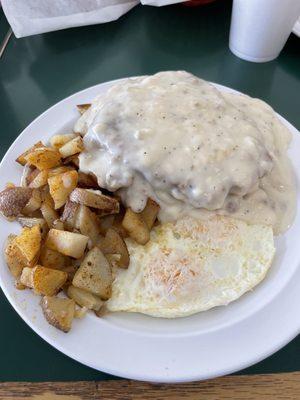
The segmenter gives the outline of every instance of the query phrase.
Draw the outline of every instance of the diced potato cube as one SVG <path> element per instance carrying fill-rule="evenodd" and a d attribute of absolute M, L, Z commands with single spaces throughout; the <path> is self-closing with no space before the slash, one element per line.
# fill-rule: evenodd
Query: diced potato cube
<path fill-rule="evenodd" d="M 59 252 L 67 256 L 75 258 L 81 258 L 83 255 L 89 238 L 81 234 L 64 231 L 53 229 L 51 229 L 48 234 L 46 241 L 46 246 L 51 249 Z"/>
<path fill-rule="evenodd" d="M 91 104 L 90 104 L 86 103 L 88 104 L 83 104 L 77 105 L 77 108 L 80 114 L 82 115 L 84 113 L 90 108 Z"/>
<path fill-rule="evenodd" d="M 23 228 L 21 234 L 15 238 L 15 243 L 20 250 L 22 254 L 29 263 L 33 262 L 38 256 L 40 251 L 42 235 L 41 237 L 41 229 L 39 225 L 36 225 L 31 228 L 26 228 L 28 227 Z"/>
<path fill-rule="evenodd" d="M 62 213 L 61 220 L 63 221 L 65 229 L 72 231 L 75 227 L 76 220 L 77 218 L 77 214 L 80 206 L 79 205 L 68 200 L 65 205 L 64 208 L 63 215 Z"/>
<path fill-rule="evenodd" d="M 148 197 L 146 205 L 144 209 L 141 213 L 142 218 L 143 218 L 147 225 L 149 230 L 151 230 L 157 217 L 160 207 L 155 201 Z"/>
<path fill-rule="evenodd" d="M 77 306 L 76 308 L 75 306 L 75 311 L 74 318 L 76 318 L 81 319 L 85 317 L 88 311 L 89 310 L 85 307 L 81 307 Z"/>
<path fill-rule="evenodd" d="M 21 179 L 21 186 L 24 187 L 28 187 L 30 184 L 36 177 L 40 172 L 38 169 L 28 164 L 26 164 L 23 169 Z"/>
<path fill-rule="evenodd" d="M 62 221 L 59 219 L 58 219 L 54 221 L 53 224 L 53 229 L 62 230 L 64 230 L 64 225 L 63 221 Z"/>
<path fill-rule="evenodd" d="M 9 187 L 0 192 L 0 212 L 7 218 L 14 218 L 18 216 L 22 211 L 32 196 L 33 190 L 29 188 L 21 187 Z"/>
<path fill-rule="evenodd" d="M 22 213 L 24 215 L 30 216 L 41 207 L 41 200 L 42 202 L 41 195 L 39 189 L 33 189 L 31 198 L 29 200 L 25 207 L 23 208 Z"/>
<path fill-rule="evenodd" d="M 54 269 L 41 266 L 37 266 L 33 268 L 34 272 L 33 279 L 34 286 L 33 288 L 36 293 L 42 295 L 46 295 L 51 296 L 57 293 L 63 286 L 67 280 L 68 276 L 66 272 L 59 270 Z"/>
<path fill-rule="evenodd" d="M 23 269 L 25 267 L 29 264 L 28 263 L 27 261 L 16 244 L 15 245 L 15 240 L 17 236 L 12 234 L 8 236 L 5 248 L 4 256 L 5 254 L 5 260 L 9 268 L 12 275 L 16 278 L 20 276 Z"/>
<path fill-rule="evenodd" d="M 17 186 L 15 184 L 11 182 L 7 182 L 5 186 L 5 188 L 14 188 Z"/>
<path fill-rule="evenodd" d="M 47 184 L 48 176 L 48 170 L 43 170 L 39 172 L 29 184 L 29 187 L 34 188 L 39 188 Z"/>
<path fill-rule="evenodd" d="M 48 176 L 49 178 L 69 171 L 74 171 L 74 168 L 70 166 L 64 165 L 63 166 L 59 166 L 54 168 L 51 168 L 48 172 Z"/>
<path fill-rule="evenodd" d="M 107 211 L 118 213 L 120 209 L 118 200 L 112 197 L 104 195 L 100 190 L 85 189 L 79 188 L 75 188 L 70 195 L 70 200 L 76 203 L 82 204 L 90 207 Z"/>
<path fill-rule="evenodd" d="M 61 156 L 58 150 L 50 148 L 44 147 L 46 148 L 38 148 L 34 150 L 25 156 L 25 161 L 31 165 L 33 165 L 40 170 L 43 170 L 52 168 L 59 165 L 61 161 Z"/>
<path fill-rule="evenodd" d="M 114 215 L 109 215 L 99 218 L 99 225 L 100 233 L 101 235 L 105 235 L 109 228 L 110 228 L 113 226 L 115 217 Z"/>
<path fill-rule="evenodd" d="M 22 227 L 28 227 L 30 228 L 36 225 L 39 225 L 41 229 L 41 234 L 43 240 L 46 236 L 48 232 L 48 226 L 46 222 L 43 218 L 42 218 L 22 217 L 18 217 L 18 221 Z"/>
<path fill-rule="evenodd" d="M 83 289 L 89 292 L 99 296 L 103 299 L 108 299 L 111 295 L 111 288 L 113 279 L 112 274 L 111 266 L 99 248 L 95 247 L 88 252 L 81 264 L 78 270 L 75 274 L 73 281 L 73 286 Z"/>
<path fill-rule="evenodd" d="M 20 278 L 20 283 L 29 288 L 33 288 L 33 268 L 28 267 L 24 267 L 26 268 L 23 268 Z"/>
<path fill-rule="evenodd" d="M 62 158 L 70 157 L 71 156 L 78 153 L 82 152 L 84 149 L 83 141 L 81 137 L 79 136 L 77 136 L 77 137 L 73 139 L 61 147 L 60 147 L 59 151 L 61 155 Z"/>
<path fill-rule="evenodd" d="M 76 303 L 82 307 L 86 307 L 87 309 L 92 310 L 98 311 L 104 303 L 103 302 L 100 298 L 93 294 L 83 289 L 81 289 L 71 285 L 71 286 L 68 287 L 67 293 L 69 297 L 73 299 Z"/>
<path fill-rule="evenodd" d="M 53 226 L 54 221 L 55 221 L 59 219 L 59 215 L 51 206 L 48 202 L 44 202 L 41 207 L 41 212 L 43 216 L 49 227 L 50 228 L 54 227 Z"/>
<path fill-rule="evenodd" d="M 78 135 L 74 133 L 71 133 L 69 134 L 55 135 L 51 137 L 50 142 L 51 146 L 56 149 L 58 149 L 60 148 L 67 143 L 78 136 Z"/>
<path fill-rule="evenodd" d="M 53 325 L 53 326 L 62 331 L 67 333 L 71 328 L 75 312 L 75 303 L 72 299 L 56 297 L 44 296 L 41 301 L 41 306 L 45 317 L 49 324 Z"/>
<path fill-rule="evenodd" d="M 149 241 L 150 237 L 150 233 L 148 227 L 146 223 L 143 219 L 141 214 L 133 212 L 129 207 L 126 211 L 122 224 L 123 226 L 127 231 L 130 237 L 138 243 L 143 245 L 147 243 Z"/>
<path fill-rule="evenodd" d="M 79 171 L 78 174 L 78 186 L 81 188 L 89 188 L 98 189 L 99 187 L 96 177 L 90 174 L 82 173 L 84 172 Z"/>
<path fill-rule="evenodd" d="M 46 203 L 48 205 L 53 209 L 54 209 L 54 202 L 51 195 L 50 196 L 49 187 L 48 185 L 40 189 L 42 201 L 42 203 Z"/>
<path fill-rule="evenodd" d="M 25 290 L 27 287 L 21 283 L 18 279 L 16 279 L 15 284 L 15 288 L 19 290 Z"/>
<path fill-rule="evenodd" d="M 20 279 L 21 283 L 29 287 L 33 288 L 36 294 L 52 296 L 58 292 L 66 282 L 68 275 L 67 273 L 63 271 L 45 267 L 38 265 L 32 268 L 24 268 Z"/>
<path fill-rule="evenodd" d="M 98 242 L 99 238 L 99 222 L 98 218 L 95 213 L 94 213 L 87 207 L 83 205 L 80 205 L 76 218 L 75 227 L 76 228 L 84 235 L 88 236 L 91 240 L 94 245 Z"/>
<path fill-rule="evenodd" d="M 26 158 L 26 156 L 30 153 L 32 153 L 35 149 L 40 148 L 45 148 L 45 145 L 40 141 L 39 141 L 26 151 L 19 156 L 16 160 L 16 162 L 17 162 L 23 166 L 27 163 Z"/>
<path fill-rule="evenodd" d="M 76 188 L 78 179 L 78 175 L 77 171 L 69 171 L 61 174 L 50 177 L 48 181 L 50 193 L 54 201 L 55 205 L 55 209 L 58 209 L 63 206 L 66 202 L 71 192 Z"/>
<path fill-rule="evenodd" d="M 123 238 L 119 234 L 118 232 L 111 228 L 107 232 L 105 238 L 101 239 L 99 243 L 99 246 L 104 255 L 109 255 L 107 254 L 114 255 L 121 255 L 116 261 L 116 263 L 119 267 L 126 268 L 129 266 L 129 260 L 130 262 L 129 253 L 126 244 Z"/>
<path fill-rule="evenodd" d="M 54 250 L 50 249 L 45 246 L 43 246 L 41 252 L 39 262 L 42 265 L 49 268 L 58 269 L 63 269 L 70 263 L 70 259 L 66 256 Z"/>
<path fill-rule="evenodd" d="M 79 159 L 78 154 L 77 154 L 64 158 L 63 163 L 65 165 L 70 165 L 76 168 L 79 168 Z"/>
<path fill-rule="evenodd" d="M 68 274 L 68 278 L 65 286 L 69 286 L 71 285 L 76 272 L 77 272 L 78 268 L 77 266 L 73 265 L 68 265 L 62 270 L 64 271 Z M 77 260 L 75 261 L 80 261 L 78 260 Z"/>
<path fill-rule="evenodd" d="M 124 214 L 120 213 L 118 214 L 116 214 L 112 225 L 113 229 L 116 230 L 123 239 L 127 238 L 129 236 L 127 230 L 123 227 L 122 223 L 124 218 L 125 212 Z"/>

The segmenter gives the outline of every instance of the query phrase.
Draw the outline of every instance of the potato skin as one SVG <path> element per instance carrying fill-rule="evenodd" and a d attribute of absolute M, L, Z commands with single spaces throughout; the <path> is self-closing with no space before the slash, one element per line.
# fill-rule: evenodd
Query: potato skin
<path fill-rule="evenodd" d="M 12 234 L 8 236 L 4 252 L 5 260 L 9 268 L 11 273 L 15 278 L 19 278 L 21 274 L 24 267 L 28 266 L 28 264 L 26 260 L 23 256 L 21 252 L 15 243 L 15 239 L 17 236 Z"/>
<path fill-rule="evenodd" d="M 22 211 L 32 196 L 33 190 L 32 188 L 24 187 L 9 187 L 0 192 L 0 211 L 5 217 L 10 218 L 15 218 L 20 215 Z"/>
<path fill-rule="evenodd" d="M 79 188 L 75 188 L 70 195 L 70 200 L 76 203 L 82 204 L 90 207 L 106 211 L 113 213 L 118 213 L 120 210 L 119 201 L 113 197 L 107 196 L 101 193 L 101 191 L 97 190 Z"/>
<path fill-rule="evenodd" d="M 60 253 L 77 259 L 81 258 L 83 255 L 89 238 L 81 234 L 64 231 L 53 229 L 52 228 L 49 232 L 45 243 L 47 247 Z"/>
<path fill-rule="evenodd" d="M 61 298 L 48 296 L 44 296 L 41 300 L 40 304 L 44 315 L 49 324 L 62 331 L 66 333 L 70 331 L 75 312 L 75 301 L 71 299 L 65 298 Z"/>
<path fill-rule="evenodd" d="M 26 156 L 37 148 L 45 148 L 45 145 L 40 141 L 34 144 L 34 145 L 19 156 L 16 160 L 16 162 L 17 162 L 23 166 L 25 166 L 27 162 L 26 160 Z"/>
<path fill-rule="evenodd" d="M 98 296 L 104 300 L 108 299 L 111 295 L 111 288 L 113 279 L 112 274 L 111 266 L 106 258 L 98 247 L 95 247 L 89 251 L 82 262 L 77 272 L 76 272 L 72 282 L 74 286 L 87 291 L 93 294 Z"/>
<path fill-rule="evenodd" d="M 128 233 L 130 237 L 138 243 L 142 245 L 146 244 L 149 241 L 150 237 L 150 232 L 147 225 L 142 216 L 141 213 L 136 213 L 129 208 L 126 211 L 124 218 L 122 222 L 122 226 L 125 228 Z"/>

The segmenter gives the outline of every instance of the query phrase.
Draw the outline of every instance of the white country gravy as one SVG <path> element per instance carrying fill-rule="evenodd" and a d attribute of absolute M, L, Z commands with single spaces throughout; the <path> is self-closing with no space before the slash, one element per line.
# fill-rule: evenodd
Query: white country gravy
<path fill-rule="evenodd" d="M 220 91 L 211 84 L 188 73 L 181 72 L 162 72 L 152 76 L 129 79 L 112 87 L 107 93 L 96 98 L 89 110 L 76 122 L 75 131 L 84 134 L 85 151 L 80 155 L 80 170 L 96 174 L 100 186 L 111 191 L 118 190 L 127 206 L 138 212 L 144 208 L 147 197 L 152 197 L 162 207 L 158 218 L 162 221 L 176 219 L 184 215 L 201 216 L 212 213 L 224 214 L 251 222 L 272 225 L 276 233 L 285 231 L 293 220 L 295 209 L 295 192 L 293 176 L 287 156 L 287 150 L 290 140 L 290 133 L 282 124 L 269 106 L 260 100 L 241 95 Z"/>

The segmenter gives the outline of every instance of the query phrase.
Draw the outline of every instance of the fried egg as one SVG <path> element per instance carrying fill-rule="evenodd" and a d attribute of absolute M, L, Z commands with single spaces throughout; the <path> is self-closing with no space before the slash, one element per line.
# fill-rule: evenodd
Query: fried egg
<path fill-rule="evenodd" d="M 188 316 L 218 306 L 226 305 L 238 298 L 261 282 L 265 276 L 272 262 L 275 252 L 272 228 L 262 225 L 254 225 L 238 220 L 220 216 L 215 216 L 204 220 L 200 220 L 188 217 L 172 222 L 162 224 L 152 229 L 150 241 L 145 246 L 139 245 L 130 239 L 126 239 L 127 244 L 130 255 L 130 264 L 128 270 L 120 269 L 114 269 L 115 277 L 112 290 L 112 296 L 107 303 L 108 310 L 113 311 L 139 312 L 156 317 L 172 318 Z"/>

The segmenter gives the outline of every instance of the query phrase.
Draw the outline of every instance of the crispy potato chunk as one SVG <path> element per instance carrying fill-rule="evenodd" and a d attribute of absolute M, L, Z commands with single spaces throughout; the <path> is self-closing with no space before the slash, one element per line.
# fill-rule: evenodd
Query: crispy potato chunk
<path fill-rule="evenodd" d="M 21 283 L 28 287 L 33 288 L 36 294 L 52 296 L 58 292 L 62 287 L 65 283 L 68 277 L 67 273 L 63 271 L 45 267 L 38 265 L 32 268 L 24 267 L 20 280 Z"/>
<path fill-rule="evenodd" d="M 86 103 L 88 104 L 83 104 L 77 105 L 77 108 L 80 114 L 82 115 L 84 113 L 90 108 L 91 104 L 90 104 Z"/>
<path fill-rule="evenodd" d="M 26 156 L 30 153 L 32 153 L 35 149 L 40 148 L 45 148 L 45 145 L 40 141 L 30 148 L 20 155 L 16 160 L 16 162 L 17 162 L 23 166 L 27 163 L 26 158 Z"/>
<path fill-rule="evenodd" d="M 39 188 L 47 184 L 48 176 L 48 170 L 42 170 L 44 171 L 39 171 L 36 175 L 31 181 L 28 186 L 31 188 Z"/>
<path fill-rule="evenodd" d="M 64 208 L 63 213 L 61 217 L 61 221 L 63 221 L 65 229 L 72 231 L 75 227 L 76 220 L 77 218 L 77 214 L 80 206 L 79 205 L 68 200 L 65 205 Z"/>
<path fill-rule="evenodd" d="M 41 240 L 42 238 L 41 233 L 41 229 L 39 225 L 35 225 L 31 228 L 26 228 L 28 227 L 23 228 L 21 234 L 15 238 L 15 244 L 20 250 L 22 254 L 28 263 L 32 263 L 38 257 L 41 245 Z"/>
<path fill-rule="evenodd" d="M 125 213 L 124 211 L 124 214 L 120 213 L 115 215 L 115 217 L 112 226 L 114 230 L 116 230 L 123 239 L 127 238 L 129 236 L 127 230 L 124 228 L 122 224 Z"/>
<path fill-rule="evenodd" d="M 46 236 L 48 232 L 48 226 L 46 222 L 43 218 L 42 218 L 22 217 L 18 217 L 18 221 L 22 227 L 28 227 L 30 228 L 36 225 L 39 225 L 41 229 L 41 234 L 43 240 Z"/>
<path fill-rule="evenodd" d="M 68 287 L 67 293 L 68 297 L 73 299 L 76 303 L 82 307 L 85 307 L 90 310 L 98 311 L 104 303 L 100 298 L 93 294 L 83 289 L 78 288 L 72 285 Z"/>
<path fill-rule="evenodd" d="M 69 171 L 74 171 L 74 168 L 70 166 L 63 165 L 58 167 L 52 168 L 48 171 L 48 176 L 49 178 Z"/>
<path fill-rule="evenodd" d="M 50 249 L 45 246 L 43 246 L 41 252 L 39 262 L 42 265 L 49 268 L 55 269 L 59 269 L 59 270 L 63 269 L 70 263 L 70 259 L 66 256 L 54 250 Z"/>
<path fill-rule="evenodd" d="M 28 187 L 30 184 L 40 172 L 39 170 L 34 167 L 29 165 L 30 164 L 26 164 L 24 167 L 22 174 L 21 181 L 21 186 L 24 187 Z"/>
<path fill-rule="evenodd" d="M 88 311 L 89 310 L 85 307 L 81 307 L 77 306 L 76 308 L 75 306 L 75 311 L 74 318 L 81 319 L 85 317 Z"/>
<path fill-rule="evenodd" d="M 100 190 L 85 189 L 79 188 L 75 188 L 70 195 L 70 200 L 76 203 L 82 204 L 90 207 L 103 210 L 112 212 L 117 213 L 119 212 L 120 208 L 118 200 L 112 197 L 102 194 Z"/>
<path fill-rule="evenodd" d="M 42 202 L 41 194 L 39 190 L 40 189 L 33 189 L 31 198 L 29 200 L 25 207 L 23 208 L 22 213 L 24 215 L 30 216 L 41 207 L 41 200 Z"/>
<path fill-rule="evenodd" d="M 51 249 L 59 252 L 60 253 L 77 259 L 82 257 L 83 255 L 89 238 L 81 234 L 64 231 L 53 229 L 51 229 L 48 234 L 46 241 L 46 246 Z"/>
<path fill-rule="evenodd" d="M 27 287 L 21 283 L 18 279 L 16 279 L 15 284 L 15 288 L 19 290 L 25 290 Z"/>
<path fill-rule="evenodd" d="M 141 213 L 142 218 L 143 218 L 147 225 L 149 230 L 151 230 L 157 217 L 160 207 L 155 201 L 148 197 L 146 205 L 144 209 Z"/>
<path fill-rule="evenodd" d="M 128 250 L 124 239 L 120 236 L 118 232 L 111 228 L 107 232 L 105 238 L 101 239 L 98 246 L 99 246 L 102 252 L 106 255 L 110 254 L 113 255 L 117 254 L 121 256 L 116 261 L 117 265 L 122 268 L 128 268 L 130 260 Z"/>
<path fill-rule="evenodd" d="M 129 207 L 126 211 L 122 224 L 123 226 L 127 231 L 130 237 L 138 243 L 143 245 L 147 243 L 149 241 L 150 237 L 150 233 L 148 227 L 141 214 L 133 212 Z"/>
<path fill-rule="evenodd" d="M 28 267 L 24 267 L 22 271 L 19 282 L 23 285 L 28 288 L 33 288 L 33 268 Z"/>
<path fill-rule="evenodd" d="M 18 216 L 22 211 L 32 196 L 33 190 L 29 188 L 21 187 L 9 187 L 0 192 L 0 212 L 7 218 L 14 218 Z"/>
<path fill-rule="evenodd" d="M 55 294 L 60 290 L 67 280 L 68 276 L 66 272 L 59 270 L 54 269 L 41 266 L 36 266 L 32 269 L 33 271 L 33 288 L 36 294 L 45 295 L 51 296 Z"/>
<path fill-rule="evenodd" d="M 94 213 L 87 207 L 83 205 L 80 205 L 77 214 L 76 218 L 75 227 L 76 228 L 84 235 L 88 236 L 91 240 L 94 245 L 98 242 L 99 238 L 99 222 L 98 218 L 95 213 Z"/>
<path fill-rule="evenodd" d="M 43 204 L 47 204 L 48 205 L 52 208 L 54 209 L 54 202 L 51 195 L 50 196 L 49 187 L 48 185 L 40 189 L 42 201 Z"/>
<path fill-rule="evenodd" d="M 71 299 L 63 298 L 58 297 L 44 296 L 41 301 L 41 307 L 43 311 L 45 317 L 49 324 L 66 333 L 71 329 L 72 323 L 74 317 L 75 311 L 75 301 Z"/>
<path fill-rule="evenodd" d="M 113 279 L 112 274 L 111 266 L 106 258 L 98 247 L 95 247 L 89 251 L 82 262 L 78 270 L 75 274 L 73 281 L 73 286 L 83 289 L 89 292 L 99 296 L 103 299 L 108 299 L 111 295 L 111 288 Z"/>
<path fill-rule="evenodd" d="M 68 274 L 68 278 L 66 283 L 65 286 L 65 287 L 69 287 L 71 285 L 76 272 L 77 272 L 78 269 L 79 268 L 74 265 L 68 265 L 62 270 L 64 271 Z"/>
<path fill-rule="evenodd" d="M 50 169 L 59 165 L 61 161 L 61 156 L 58 150 L 46 147 L 42 148 L 38 148 L 29 153 L 24 157 L 27 163 L 34 166 L 40 170 Z"/>
<path fill-rule="evenodd" d="M 64 225 L 63 221 L 62 221 L 59 219 L 58 219 L 54 221 L 53 224 L 53 229 L 62 230 L 64 230 Z"/>
<path fill-rule="evenodd" d="M 50 142 L 51 146 L 56 149 L 58 149 L 60 148 L 67 143 L 78 136 L 78 135 L 74 133 L 71 133 L 69 134 L 55 135 L 51 137 Z"/>
<path fill-rule="evenodd" d="M 73 139 L 61 147 L 60 147 L 59 151 L 62 158 L 64 158 L 69 157 L 75 154 L 77 154 L 83 151 L 84 149 L 83 141 L 81 137 L 79 136 L 77 136 L 77 137 Z"/>
<path fill-rule="evenodd" d="M 41 212 L 48 225 L 49 229 L 53 227 L 54 220 L 55 222 L 58 218 L 59 220 L 59 214 L 47 203 L 43 203 L 41 207 Z"/>
<path fill-rule="evenodd" d="M 5 248 L 4 256 L 5 254 L 5 260 L 9 268 L 12 275 L 16 278 L 20 276 L 22 271 L 24 267 L 28 266 L 28 262 L 27 261 L 16 244 L 15 243 L 16 235 L 12 234 L 8 236 Z"/>
<path fill-rule="evenodd" d="M 114 215 L 106 215 L 106 216 L 99 218 L 99 225 L 100 233 L 101 235 L 105 235 L 109 228 L 111 228 L 113 225 L 115 217 Z"/>
<path fill-rule="evenodd" d="M 79 168 L 79 159 L 78 154 L 77 154 L 67 157 L 63 160 L 63 164 L 66 165 L 70 165 L 76 167 L 74 168 Z"/>
<path fill-rule="evenodd" d="M 99 187 L 96 177 L 90 174 L 86 174 L 80 171 L 78 173 L 78 186 L 81 188 L 89 188 L 98 189 Z"/>
<path fill-rule="evenodd" d="M 76 188 L 78 180 L 78 175 L 77 171 L 69 171 L 61 174 L 50 177 L 48 181 L 50 193 L 54 201 L 55 209 L 58 209 L 63 206 L 66 202 L 71 192 Z"/>

